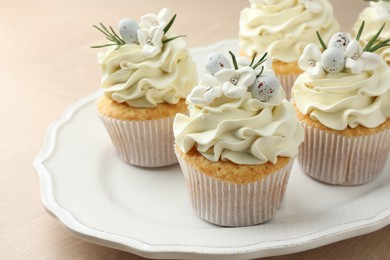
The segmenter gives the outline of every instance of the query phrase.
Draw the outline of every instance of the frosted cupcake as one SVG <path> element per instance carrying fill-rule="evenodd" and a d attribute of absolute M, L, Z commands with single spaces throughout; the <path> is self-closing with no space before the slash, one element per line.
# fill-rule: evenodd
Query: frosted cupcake
<path fill-rule="evenodd" d="M 385 62 L 381 59 L 379 55 L 372 52 L 385 43 L 377 40 L 378 34 L 366 46 L 362 47 L 358 41 L 364 26 L 361 26 L 356 39 L 350 40 L 346 34 L 338 34 L 333 37 L 328 46 L 322 46 L 326 50 L 322 53 L 316 45 L 311 44 L 306 47 L 299 61 L 300 66 L 306 72 L 298 77 L 292 89 L 292 93 L 299 119 L 303 124 L 305 131 L 305 140 L 298 153 L 298 161 L 303 170 L 313 178 L 328 183 L 338 185 L 355 185 L 368 182 L 376 177 L 382 171 L 390 150 L 390 70 Z"/>
<path fill-rule="evenodd" d="M 92 46 L 96 48 L 100 47 L 113 46 L 105 53 L 100 53 L 98 58 L 102 71 L 101 86 L 104 90 L 104 95 L 98 102 L 98 114 L 108 131 L 120 158 L 127 163 L 138 166 L 153 167 L 165 166 L 177 163 L 173 148 L 174 142 L 172 126 L 176 113 L 187 113 L 185 99 L 196 82 L 196 69 L 185 43 L 179 36 L 169 31 L 177 15 L 172 16 L 168 9 L 162 9 L 158 15 L 150 14 L 143 16 L 140 23 L 130 19 L 122 19 L 119 24 L 119 36 L 111 27 L 107 28 L 103 24 L 94 27 L 104 34 L 112 43 L 100 46 Z"/>
<path fill-rule="evenodd" d="M 360 38 L 360 42 L 365 46 L 369 41 L 380 28 L 385 24 L 385 25 L 381 33 L 382 38 L 390 39 L 390 1 L 384 1 L 380 0 L 378 1 L 371 1 L 370 6 L 364 9 L 359 15 L 353 27 L 352 32 L 352 36 L 354 37 L 357 35 L 359 28 L 363 21 L 366 21 L 366 28 L 362 34 Z M 378 50 L 377 53 L 390 65 L 390 47 L 385 47 Z"/>
<path fill-rule="evenodd" d="M 268 52 L 273 61 L 273 69 L 279 78 L 288 98 L 290 97 L 291 87 L 297 76 L 302 72 L 298 66 L 297 62 L 305 46 L 310 43 L 317 43 L 315 33 L 317 30 L 327 42 L 330 38 L 330 36 L 339 30 L 339 25 L 333 15 L 333 9 L 330 3 L 326 0 L 250 0 L 250 7 L 244 8 L 241 12 L 239 24 L 239 44 L 241 55 L 251 57 L 253 53 L 261 53 Z"/>
<path fill-rule="evenodd" d="M 187 184 L 187 188 L 195 212 L 203 219 L 211 223 L 223 226 L 246 226 L 258 224 L 271 219 L 282 202 L 294 158 L 298 151 L 298 147 L 303 140 L 303 130 L 297 119 L 293 106 L 284 97 L 284 92 L 273 72 L 264 65 L 265 55 L 259 59 L 241 59 L 238 63 L 233 56 L 234 68 L 223 55 L 216 53 L 209 56 L 206 68 L 207 72 L 188 97 L 189 115 L 177 114 L 174 123 L 174 129 L 177 156 Z"/>

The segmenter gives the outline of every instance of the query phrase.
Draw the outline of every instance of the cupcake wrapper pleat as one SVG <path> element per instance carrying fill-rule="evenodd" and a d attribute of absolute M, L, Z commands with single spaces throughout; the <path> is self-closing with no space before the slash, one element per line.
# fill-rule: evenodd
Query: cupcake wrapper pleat
<path fill-rule="evenodd" d="M 177 163 L 177 159 L 175 155 L 173 146 L 174 144 L 173 127 L 173 117 L 154 120 L 139 121 L 121 120 L 99 115 L 99 116 L 106 128 L 120 158 L 125 162 L 133 165 L 145 167 L 157 167 L 171 165 Z"/>
<path fill-rule="evenodd" d="M 300 74 L 279 74 L 275 75 L 277 76 L 284 90 L 286 95 L 286 99 L 289 100 L 291 99 L 291 89 L 295 81 Z"/>
<path fill-rule="evenodd" d="M 341 185 L 356 185 L 368 182 L 378 176 L 383 169 L 389 153 L 390 147 L 390 128 L 379 133 L 365 136 L 361 136 L 349 137 L 332 133 L 312 127 L 304 123 L 305 139 L 303 144 L 301 144 L 298 156 L 298 162 L 305 173 L 316 179 L 330 184 Z"/>
<path fill-rule="evenodd" d="M 292 159 L 290 163 L 278 171 L 269 175 L 262 179 L 252 183 L 244 184 L 236 184 L 216 179 L 204 174 L 189 164 L 177 154 L 187 185 L 187 190 L 194 210 L 199 217 L 211 223 L 223 226 L 248 226 L 261 223 L 271 219 L 279 207 L 283 199 L 291 170 L 294 160 Z"/>

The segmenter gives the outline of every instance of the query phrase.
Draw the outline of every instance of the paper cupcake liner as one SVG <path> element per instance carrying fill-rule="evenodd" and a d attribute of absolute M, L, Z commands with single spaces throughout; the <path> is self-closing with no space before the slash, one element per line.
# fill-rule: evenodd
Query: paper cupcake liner
<path fill-rule="evenodd" d="M 297 78 L 300 74 L 276 74 L 285 92 L 287 101 L 288 100 L 290 100 L 291 96 L 291 90 L 294 83 Z"/>
<path fill-rule="evenodd" d="M 194 210 L 199 217 L 211 223 L 222 226 L 230 226 L 234 227 L 243 226 L 249 226 L 261 223 L 271 219 L 279 207 L 283 199 L 291 170 L 294 160 L 292 159 L 290 163 L 278 171 L 258 181 L 246 184 L 236 184 L 219 180 L 204 174 L 189 164 L 177 153 L 178 159 L 187 184 L 187 190 Z"/>
<path fill-rule="evenodd" d="M 370 181 L 380 174 L 384 167 L 390 148 L 390 129 L 388 129 L 376 134 L 364 136 L 349 137 L 332 133 L 312 127 L 304 123 L 305 139 L 299 150 L 298 157 L 298 162 L 305 173 L 316 179 L 330 184 L 341 185 L 356 185 L 365 183 Z"/>
<path fill-rule="evenodd" d="M 177 163 L 177 159 L 174 152 L 173 117 L 154 120 L 139 121 L 121 120 L 99 115 L 99 116 L 106 128 L 120 158 L 125 162 L 133 165 L 145 167 L 157 167 L 171 165 Z"/>

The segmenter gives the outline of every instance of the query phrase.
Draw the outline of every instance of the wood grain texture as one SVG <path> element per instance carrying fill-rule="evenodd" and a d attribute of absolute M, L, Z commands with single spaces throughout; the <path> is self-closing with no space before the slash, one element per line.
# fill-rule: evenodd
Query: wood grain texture
<path fill-rule="evenodd" d="M 75 237 L 65 230 L 60 223 L 46 212 L 41 204 L 39 182 L 32 165 L 33 160 L 39 150 L 48 126 L 72 103 L 96 90 L 100 81 L 100 70 L 97 64 L 97 51 L 88 47 L 101 42 L 102 36 L 90 26 L 99 22 L 107 24 L 116 24 L 121 17 L 139 17 L 145 13 L 158 11 L 163 7 L 169 7 L 180 15 L 175 24 L 175 31 L 187 34 L 186 40 L 191 48 L 206 45 L 220 40 L 237 37 L 239 11 L 249 4 L 247 0 L 224 1 L 220 0 L 206 1 L 161 0 L 97 1 L 88 0 L 82 1 L 70 0 L 61 2 L 45 0 L 35 1 L 21 0 L 17 1 L 3 0 L 0 4 L 0 31 L 1 35 L 0 50 L 0 71 L 2 100 L 0 106 L 1 127 L 0 166 L 0 259 L 145 259 L 135 255 L 86 242 Z M 267 258 L 275 260 L 302 259 L 386 259 L 390 252 L 390 225 L 372 233 L 296 254 Z M 343 30 L 349 30 L 356 16 L 367 3 L 359 0 L 333 1 L 336 16 L 341 22 Z"/>

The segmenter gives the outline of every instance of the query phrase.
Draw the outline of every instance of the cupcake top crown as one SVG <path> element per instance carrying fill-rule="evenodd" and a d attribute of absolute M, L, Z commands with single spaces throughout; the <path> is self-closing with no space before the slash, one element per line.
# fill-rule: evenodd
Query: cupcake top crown
<path fill-rule="evenodd" d="M 322 8 L 322 5 L 316 0 L 298 0 L 297 3 L 304 6 L 305 9 L 312 13 L 317 13 L 321 12 Z M 269 5 L 276 5 L 283 1 L 281 0 L 250 0 L 248 1 L 252 4 Z"/>
<path fill-rule="evenodd" d="M 363 21 L 356 36 L 356 38 L 351 40 L 347 34 L 340 32 L 333 35 L 330 40 L 327 47 L 317 31 L 317 35 L 323 49 L 323 53 L 318 46 L 314 44 L 307 45 L 298 61 L 299 67 L 313 78 L 320 78 L 329 73 L 336 73 L 343 72 L 357 74 L 376 69 L 382 61 L 379 55 L 374 52 L 383 47 L 389 46 L 390 39 L 382 40 L 379 37 L 385 25 L 385 23 L 364 47 L 360 45 L 359 40 L 364 28 L 365 22 Z"/>
<path fill-rule="evenodd" d="M 117 49 L 126 44 L 137 44 L 141 46 L 144 55 L 151 58 L 160 53 L 164 44 L 181 37 L 185 37 L 185 35 L 180 35 L 172 37 L 167 37 L 167 33 L 173 24 L 176 18 L 176 13 L 172 17 L 170 9 L 164 8 L 157 14 L 147 14 L 141 17 L 141 22 L 139 23 L 133 19 L 125 18 L 118 23 L 119 36 L 110 25 L 108 28 L 100 22 L 100 26 L 93 25 L 96 29 L 103 33 L 111 43 L 102 45 L 90 46 L 93 48 L 100 48 L 110 46 L 116 46 Z"/>
<path fill-rule="evenodd" d="M 213 53 L 208 56 L 206 66 L 206 73 L 188 97 L 189 102 L 199 107 L 218 105 L 222 101 L 226 101 L 230 99 L 235 99 L 244 97 L 248 91 L 252 94 L 252 98 L 257 99 L 262 102 L 268 102 L 279 91 L 280 87 L 279 81 L 271 69 L 270 59 L 267 59 L 267 52 L 261 56 L 253 55 L 252 60 L 245 57 L 237 59 L 233 53 L 229 51 L 232 60 L 231 64 L 228 59 L 223 55 L 219 53 Z"/>

